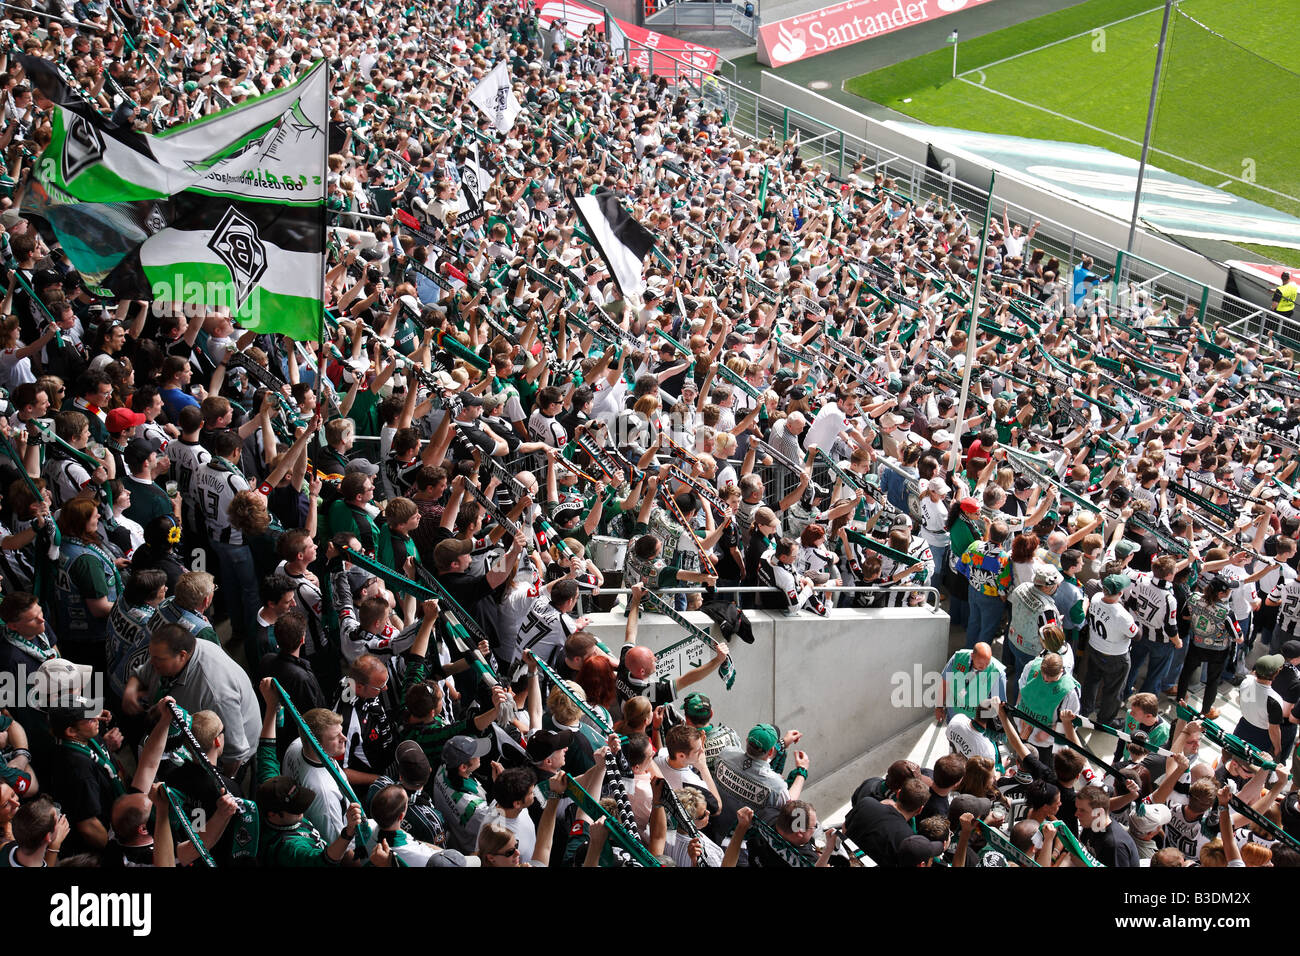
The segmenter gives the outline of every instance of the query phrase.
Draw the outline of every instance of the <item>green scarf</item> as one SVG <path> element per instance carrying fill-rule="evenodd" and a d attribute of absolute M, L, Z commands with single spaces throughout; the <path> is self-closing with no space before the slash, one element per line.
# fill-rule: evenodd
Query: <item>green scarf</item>
<path fill-rule="evenodd" d="M 56 649 L 26 638 L 9 628 L 0 626 L 0 634 L 9 644 L 30 655 L 37 658 L 42 662 L 58 657 L 59 655 Z"/>
<path fill-rule="evenodd" d="M 57 744 L 85 755 L 95 764 L 109 774 L 111 784 L 116 797 L 124 795 L 126 791 L 117 766 L 101 743 L 94 738 L 86 744 L 66 739 L 60 739 Z"/>

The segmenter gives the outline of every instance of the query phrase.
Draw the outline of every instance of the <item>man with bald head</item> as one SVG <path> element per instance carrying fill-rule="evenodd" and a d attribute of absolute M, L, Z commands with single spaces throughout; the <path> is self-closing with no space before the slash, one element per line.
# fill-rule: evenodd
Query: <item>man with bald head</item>
<path fill-rule="evenodd" d="M 994 660 L 990 644 L 978 641 L 973 648 L 960 650 L 953 654 L 943 670 L 943 680 L 940 686 L 940 698 L 935 707 L 935 722 L 942 723 L 959 713 L 972 720 L 978 716 L 979 704 L 991 698 L 1004 699 L 1006 687 L 1006 667 L 999 661 Z"/>
<path fill-rule="evenodd" d="M 639 608 L 642 598 L 649 590 L 642 585 L 638 584 L 633 586 L 629 601 L 628 616 L 625 632 L 625 642 L 621 648 L 616 675 L 616 688 L 619 706 L 636 695 L 646 697 L 656 706 L 671 702 L 683 689 L 697 682 L 718 668 L 729 653 L 726 642 L 720 642 L 712 660 L 683 674 L 677 679 L 656 677 L 656 659 L 653 651 L 636 643 L 638 627 Z"/>

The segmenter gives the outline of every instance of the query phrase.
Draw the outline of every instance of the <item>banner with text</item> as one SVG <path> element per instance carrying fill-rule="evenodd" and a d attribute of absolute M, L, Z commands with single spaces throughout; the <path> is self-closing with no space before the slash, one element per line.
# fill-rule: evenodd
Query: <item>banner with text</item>
<path fill-rule="evenodd" d="M 687 66 L 698 72 L 713 73 L 721 52 L 717 49 L 668 36 L 610 16 L 611 23 L 610 41 L 617 51 L 623 49 L 623 39 L 630 41 L 627 46 L 630 64 L 643 73 L 662 76 L 670 80 L 676 79 L 679 71 L 688 72 Z M 540 26 L 549 30 L 557 20 L 563 21 L 565 35 L 579 39 L 589 27 L 595 27 L 597 33 L 605 33 L 606 15 L 602 10 L 569 0 L 533 0 Z"/>
<path fill-rule="evenodd" d="M 846 0 L 828 7 L 762 25 L 758 35 L 758 61 L 765 66 L 778 67 L 917 24 L 938 19 L 961 10 L 971 8 L 992 0 L 917 0 L 911 3 L 900 0 Z"/>

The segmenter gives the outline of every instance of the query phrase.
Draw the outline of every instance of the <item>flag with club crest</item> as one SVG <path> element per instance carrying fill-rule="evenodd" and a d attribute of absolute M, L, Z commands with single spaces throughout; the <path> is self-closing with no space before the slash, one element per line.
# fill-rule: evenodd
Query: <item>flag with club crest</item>
<path fill-rule="evenodd" d="M 147 134 L 112 124 L 65 85 L 49 60 L 23 56 L 23 64 L 36 89 L 54 103 L 51 143 L 37 162 L 22 210 L 46 218 L 72 262 L 88 282 L 106 287 L 116 296 L 194 305 L 229 313 L 242 327 L 308 341 L 319 339 L 323 310 L 325 152 L 328 81 L 326 64 L 318 63 L 291 85 L 233 108 L 159 133 Z"/>
<path fill-rule="evenodd" d="M 459 167 L 460 182 L 459 187 L 460 192 L 457 224 L 461 225 L 483 214 L 483 200 L 492 181 L 492 177 L 482 166 L 477 142 L 471 142 L 465 161 Z"/>
<path fill-rule="evenodd" d="M 509 132 L 522 108 L 511 87 L 506 61 L 502 59 L 489 73 L 482 78 L 470 93 L 469 101 L 479 108 L 492 122 L 498 132 L 504 134 Z"/>

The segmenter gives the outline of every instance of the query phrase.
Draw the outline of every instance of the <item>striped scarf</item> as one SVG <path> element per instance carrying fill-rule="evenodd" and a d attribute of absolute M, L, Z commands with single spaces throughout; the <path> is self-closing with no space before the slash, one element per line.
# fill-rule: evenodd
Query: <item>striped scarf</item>
<path fill-rule="evenodd" d="M 607 750 L 605 757 L 606 769 L 604 781 L 604 794 L 613 798 L 615 802 L 618 821 L 626 832 L 635 838 L 639 831 L 636 824 L 630 800 L 623 782 L 623 775 L 631 776 L 631 768 L 627 766 L 625 757 L 620 767 L 619 756 Z M 620 847 L 610 846 L 620 866 L 630 866 L 639 865 L 632 855 Z"/>

